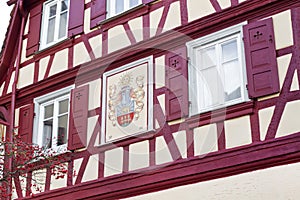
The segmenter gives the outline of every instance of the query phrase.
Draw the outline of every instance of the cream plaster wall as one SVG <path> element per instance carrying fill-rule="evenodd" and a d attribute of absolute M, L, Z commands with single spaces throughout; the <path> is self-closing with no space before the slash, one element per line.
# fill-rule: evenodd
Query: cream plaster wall
<path fill-rule="evenodd" d="M 134 170 L 147 167 L 149 166 L 149 142 L 147 141 L 142 141 L 144 142 L 135 143 L 130 145 L 129 150 L 129 170 Z"/>
<path fill-rule="evenodd" d="M 165 56 L 162 56 L 155 58 L 155 80 L 156 88 L 160 88 L 164 86 L 165 86 Z"/>
<path fill-rule="evenodd" d="M 158 26 L 160 20 L 163 12 L 163 7 L 160 8 L 150 13 L 150 37 L 151 37 L 155 36 Z"/>
<path fill-rule="evenodd" d="M 273 16 L 273 22 L 274 26 L 275 38 L 276 48 L 278 49 L 290 46 L 291 45 L 293 45 L 293 37 L 291 19 L 291 15 L 290 10 L 288 10 L 281 13 L 277 14 Z"/>
<path fill-rule="evenodd" d="M 235 118 L 237 119 L 226 120 L 224 124 L 226 139 L 225 137 L 226 144 L 226 148 L 231 148 L 240 146 L 244 145 L 249 144 L 252 142 L 251 136 L 250 117 L 248 116 L 243 116 L 245 117 Z"/>
<path fill-rule="evenodd" d="M 132 20 L 128 21 L 128 23 L 132 32 L 133 32 L 135 38 L 137 42 L 139 42 L 143 40 L 143 18 L 141 17 L 137 17 L 139 18 L 136 18 Z"/>
<path fill-rule="evenodd" d="M 161 136 L 156 138 L 156 148 L 155 152 L 156 158 L 156 163 L 157 165 L 173 161 L 172 157 L 171 156 L 169 149 L 165 141 L 163 136 Z"/>
<path fill-rule="evenodd" d="M 231 6 L 231 1 L 229 0 L 218 0 L 219 3 L 222 9 L 223 9 L 227 8 Z"/>
<path fill-rule="evenodd" d="M 0 95 L 2 95 L 5 84 L 5 81 L 0 87 Z"/>
<path fill-rule="evenodd" d="M 207 154 L 218 150 L 218 145 L 217 141 L 218 139 L 216 125 L 214 124 L 210 124 L 208 125 L 202 126 L 194 129 L 194 152 L 195 156 L 201 155 L 203 157 Z"/>
<path fill-rule="evenodd" d="M 215 11 L 212 5 L 209 0 L 203 0 L 199 1 L 195 0 L 187 0 L 188 14 L 188 21 L 190 22 L 208 15 L 214 13 Z"/>
<path fill-rule="evenodd" d="M 104 175 L 105 177 L 117 174 L 119 174 L 122 172 L 123 162 L 123 149 L 121 148 L 116 148 L 105 152 L 105 158 L 104 171 Z"/>
<path fill-rule="evenodd" d="M 82 178 L 82 182 L 88 182 L 86 181 L 96 180 L 98 177 L 98 172 L 97 168 L 98 170 L 99 161 L 98 154 L 94 155 L 90 156 L 90 157 L 85 170 Z"/>
<path fill-rule="evenodd" d="M 275 108 L 275 106 L 271 106 L 273 107 L 264 108 L 266 109 L 261 109 L 259 112 L 259 118 L 260 134 L 260 138 L 262 141 L 266 139 L 265 138 L 271 119 Z"/>
<path fill-rule="evenodd" d="M 34 63 L 32 63 L 28 65 L 27 66 L 20 69 L 19 74 L 18 88 L 22 88 L 29 85 L 33 83 L 34 71 Z"/>
<path fill-rule="evenodd" d="M 13 72 L 12 73 L 9 84 L 7 91 L 7 94 L 12 92 L 12 87 L 15 76 L 15 71 Z"/>
<path fill-rule="evenodd" d="M 172 134 L 174 138 L 175 142 L 179 149 L 180 153 L 182 157 L 183 158 L 187 158 L 187 149 L 186 136 L 186 132 L 184 131 L 179 131 L 181 132 L 177 132 Z"/>
<path fill-rule="evenodd" d="M 52 174 L 51 179 L 50 190 L 52 190 L 65 187 L 67 186 L 67 175 L 64 176 L 64 178 L 55 179 L 57 178 L 53 175 Z M 67 167 L 67 162 L 66 165 Z"/>
<path fill-rule="evenodd" d="M 89 53 L 85 47 L 84 43 L 82 42 L 78 44 L 77 43 L 74 47 L 74 51 L 73 64 L 74 67 L 87 62 L 91 60 L 89 54 Z"/>
<path fill-rule="evenodd" d="M 90 39 L 89 40 L 90 44 L 94 54 L 95 54 L 95 57 L 98 58 L 102 56 L 102 34 L 99 35 L 94 37 Z"/>
<path fill-rule="evenodd" d="M 50 59 L 50 56 L 46 56 L 48 57 L 45 57 L 41 59 L 40 58 L 39 65 L 39 70 L 38 81 L 43 80 L 45 75 L 48 63 Z"/>
<path fill-rule="evenodd" d="M 163 32 L 166 31 L 170 30 L 181 25 L 181 21 L 180 6 L 180 2 L 178 1 L 179 2 L 175 2 L 170 5 L 170 8 L 167 16 L 166 21 L 163 28 Z"/>
<path fill-rule="evenodd" d="M 108 53 L 110 53 L 128 46 L 131 45 L 131 44 L 127 35 L 126 34 L 124 27 L 120 25 L 118 25 L 108 30 Z"/>
<path fill-rule="evenodd" d="M 84 33 L 86 34 L 92 31 L 91 29 L 90 31 L 90 19 L 91 9 L 89 8 L 85 10 L 84 17 Z"/>
<path fill-rule="evenodd" d="M 251 200 L 255 199 L 262 200 L 270 199 L 275 200 L 294 200 L 299 199 L 300 193 L 299 187 L 300 171 L 300 162 L 295 164 L 287 165 L 260 170 L 224 178 L 187 185 L 139 196 L 125 199 L 128 200 L 157 200 L 155 199 L 164 200 L 174 199 L 197 200 Z"/>
<path fill-rule="evenodd" d="M 65 49 L 60 51 L 55 54 L 54 58 L 49 75 L 49 77 L 60 72 L 64 71 L 68 69 L 68 49 Z"/>
<path fill-rule="evenodd" d="M 96 79 L 96 80 L 89 82 L 89 104 L 88 109 L 91 110 L 100 107 L 102 99 L 100 98 L 101 94 L 101 87 L 102 87 L 101 83 L 102 79 Z"/>

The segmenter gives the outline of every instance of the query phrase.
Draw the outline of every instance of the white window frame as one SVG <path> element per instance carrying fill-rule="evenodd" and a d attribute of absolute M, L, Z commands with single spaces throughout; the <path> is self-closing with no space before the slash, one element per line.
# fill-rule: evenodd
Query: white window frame
<path fill-rule="evenodd" d="M 61 2 L 64 0 L 47 0 L 43 5 L 43 10 L 41 30 L 40 46 L 40 50 L 44 49 L 53 45 L 67 38 L 68 28 L 69 15 L 70 1 L 72 0 L 68 0 L 68 9 L 65 11 L 61 12 Z M 57 11 L 55 16 L 56 20 L 55 19 L 54 36 L 54 40 L 51 42 L 47 43 L 48 30 L 49 18 L 50 7 L 54 5 L 57 4 Z M 60 38 L 57 37 L 59 37 L 60 21 L 60 17 L 62 13 L 64 13 L 67 12 L 67 18 L 65 30 L 66 34 L 64 37 Z"/>
<path fill-rule="evenodd" d="M 130 7 L 130 0 L 123 0 L 124 4 L 124 10 L 119 13 L 116 13 L 116 8 L 115 10 L 116 6 L 117 0 L 107 0 L 107 18 L 110 18 L 120 14 L 137 6 L 142 4 L 142 0 L 137 0 L 139 1 L 137 5 L 133 7 Z"/>
<path fill-rule="evenodd" d="M 44 107 L 48 105 L 53 103 L 58 105 L 58 101 L 60 101 L 68 98 L 69 100 L 68 121 L 69 124 L 70 108 L 70 102 L 71 94 L 70 96 L 71 91 L 74 87 L 73 85 L 68 87 L 67 87 L 51 93 L 38 97 L 34 99 L 34 107 L 35 115 L 34 122 L 33 139 L 33 143 L 38 144 L 41 148 L 43 144 L 43 125 L 44 117 L 43 115 L 44 111 Z M 56 146 L 57 140 L 57 131 L 53 131 L 52 138 L 52 146 L 49 148 L 51 149 L 55 152 L 60 153 L 67 151 L 67 143 L 62 145 Z M 58 109 L 54 109 L 54 113 L 53 115 L 57 117 L 53 119 L 53 123 L 54 125 L 53 130 L 57 130 L 58 121 Z M 68 132 L 69 130 L 67 128 L 66 135 L 68 141 Z"/>
<path fill-rule="evenodd" d="M 248 101 L 249 99 L 247 95 L 246 82 L 247 84 L 246 74 L 245 57 L 243 39 L 243 31 L 242 27 L 247 23 L 245 22 L 239 24 L 222 30 L 208 35 L 186 43 L 187 49 L 188 49 L 189 65 L 188 76 L 189 74 L 189 99 L 190 105 L 189 109 L 190 116 L 218 109 L 244 102 Z M 199 79 L 200 69 L 196 68 L 200 68 L 199 64 L 197 60 L 197 51 L 208 46 L 215 44 L 219 44 L 230 39 L 237 39 L 237 48 L 239 61 L 239 65 L 241 68 L 240 72 L 241 94 L 240 98 L 227 101 L 220 102 L 216 105 L 208 106 L 204 108 L 200 108 L 199 102 L 200 98 L 200 92 L 199 90 L 200 86 Z M 220 56 L 219 51 L 216 56 Z M 221 68 L 218 64 L 216 68 Z"/>

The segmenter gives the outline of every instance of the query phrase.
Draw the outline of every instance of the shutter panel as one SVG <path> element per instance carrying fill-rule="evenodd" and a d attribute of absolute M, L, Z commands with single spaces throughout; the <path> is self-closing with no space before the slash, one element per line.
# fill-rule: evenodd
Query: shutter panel
<path fill-rule="evenodd" d="M 83 30 L 84 20 L 84 9 L 85 1 L 83 0 L 72 0 L 74 1 L 70 1 L 69 20 L 68 33 L 68 37 L 71 37 L 78 34 L 82 33 L 84 29 Z"/>
<path fill-rule="evenodd" d="M 88 112 L 88 93 L 89 89 L 88 85 L 85 85 L 85 86 L 78 88 L 73 89 L 71 93 L 71 104 L 70 108 L 69 127 L 68 148 L 70 150 L 74 150 L 79 148 L 83 148 L 86 146 L 87 140 L 87 134 Z"/>
<path fill-rule="evenodd" d="M 274 36 L 274 32 L 272 18 L 261 21 L 259 21 L 243 26 L 244 33 L 245 51 L 248 83 L 248 87 L 249 97 L 252 98 L 259 97 L 279 92 L 280 88 L 279 83 L 278 70 L 277 66 L 276 51 Z"/>
<path fill-rule="evenodd" d="M 149 3 L 154 0 L 143 0 L 142 3 L 145 4 Z"/>
<path fill-rule="evenodd" d="M 91 29 L 96 27 L 99 23 L 101 21 L 105 19 L 106 19 L 106 0 L 92 0 L 91 5 L 91 18 L 90 27 Z"/>
<path fill-rule="evenodd" d="M 28 143 L 32 143 L 33 126 L 34 110 L 34 104 L 30 104 L 30 105 L 23 107 L 20 109 L 19 118 L 19 129 L 18 134 L 23 142 Z"/>
<path fill-rule="evenodd" d="M 186 47 L 181 47 L 183 48 L 177 50 L 173 52 L 169 52 L 166 56 L 166 86 L 168 90 L 166 93 L 166 100 L 165 98 L 166 106 L 165 104 L 167 119 L 168 121 L 180 118 L 188 115 L 188 71 L 186 51 Z"/>
<path fill-rule="evenodd" d="M 32 9 L 30 11 L 29 27 L 27 45 L 26 52 L 26 56 L 29 56 L 38 51 L 39 47 L 40 35 L 42 12 L 42 4 L 40 4 L 38 5 Z"/>

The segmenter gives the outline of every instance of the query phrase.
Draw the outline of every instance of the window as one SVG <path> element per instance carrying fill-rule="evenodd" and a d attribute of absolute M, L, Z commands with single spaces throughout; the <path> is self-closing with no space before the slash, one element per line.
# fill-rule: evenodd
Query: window
<path fill-rule="evenodd" d="M 51 0 L 46 2 L 45 2 L 43 6 L 43 14 L 42 25 L 41 34 L 40 49 L 42 49 L 50 46 L 66 38 L 67 36 L 68 17 L 69 7 L 69 1 L 67 0 Z"/>
<path fill-rule="evenodd" d="M 246 90 L 245 83 L 246 77 L 242 36 L 242 24 L 223 30 L 187 43 L 189 57 L 191 58 L 189 65 L 189 101 L 191 102 L 190 111 L 191 115 L 200 113 L 242 102 L 246 100 Z"/>
<path fill-rule="evenodd" d="M 142 0 L 109 0 L 108 2 L 107 0 L 107 5 L 108 17 L 112 17 L 128 10 L 142 3 Z"/>
<path fill-rule="evenodd" d="M 34 133 L 33 142 L 36 143 L 42 147 L 47 148 L 62 149 L 66 148 L 67 144 L 68 130 L 69 118 L 70 92 L 73 87 L 70 87 L 39 97 L 35 99 L 35 111 L 36 115 L 35 124 L 34 129 L 35 127 Z"/>

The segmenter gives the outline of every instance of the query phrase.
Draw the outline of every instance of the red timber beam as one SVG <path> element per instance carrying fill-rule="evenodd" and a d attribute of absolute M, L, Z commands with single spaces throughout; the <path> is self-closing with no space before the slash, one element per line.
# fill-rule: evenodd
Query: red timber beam
<path fill-rule="evenodd" d="M 28 199 L 52 199 L 56 198 L 65 199 L 118 199 L 157 191 L 183 185 L 195 183 L 238 174 L 251 171 L 300 161 L 300 132 L 292 135 L 277 139 L 270 140 L 267 142 L 259 142 L 241 147 L 229 149 L 219 152 L 210 153 L 203 157 L 203 156 L 180 160 L 170 163 L 156 166 L 146 169 L 137 170 L 122 174 L 104 178 L 101 178 L 97 180 L 79 184 L 74 186 L 69 186 L 67 190 L 63 188 L 34 195 L 33 197 L 28 197 Z"/>

